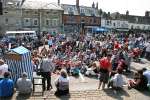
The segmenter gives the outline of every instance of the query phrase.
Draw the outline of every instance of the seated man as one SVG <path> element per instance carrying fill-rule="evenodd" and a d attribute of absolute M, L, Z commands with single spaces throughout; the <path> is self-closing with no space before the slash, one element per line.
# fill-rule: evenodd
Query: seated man
<path fill-rule="evenodd" d="M 14 84 L 13 80 L 9 79 L 10 75 L 10 73 L 9 72 L 5 72 L 4 75 L 4 79 L 0 80 L 0 97 L 9 97 L 13 95 L 14 89 Z"/>
<path fill-rule="evenodd" d="M 109 82 L 108 87 L 108 89 L 110 85 L 113 89 L 121 89 L 125 83 L 126 83 L 124 78 L 122 74 L 123 70 L 122 67 L 118 67 L 120 68 L 117 68 L 117 73 L 111 78 Z"/>
<path fill-rule="evenodd" d="M 32 83 L 30 79 L 27 79 L 27 73 L 24 72 L 22 75 L 22 78 L 19 78 L 17 81 L 17 92 L 18 90 L 20 94 L 30 94 L 32 91 Z"/>

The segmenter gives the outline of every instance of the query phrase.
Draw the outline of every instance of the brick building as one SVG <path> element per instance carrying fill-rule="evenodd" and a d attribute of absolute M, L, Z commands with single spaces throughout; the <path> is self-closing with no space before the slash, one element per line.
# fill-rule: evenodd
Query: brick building
<path fill-rule="evenodd" d="M 101 18 L 98 12 L 98 5 L 97 3 L 96 8 L 94 3 L 93 2 L 92 7 L 80 6 L 79 5 L 79 0 L 76 0 L 76 5 L 71 5 L 63 4 L 61 5 L 64 10 L 64 14 L 62 15 L 63 19 L 62 17 L 64 28 L 64 32 L 67 33 L 80 33 L 84 31 L 85 33 L 89 32 L 90 33 L 94 32 L 93 30 L 98 27 L 100 27 L 101 23 Z"/>

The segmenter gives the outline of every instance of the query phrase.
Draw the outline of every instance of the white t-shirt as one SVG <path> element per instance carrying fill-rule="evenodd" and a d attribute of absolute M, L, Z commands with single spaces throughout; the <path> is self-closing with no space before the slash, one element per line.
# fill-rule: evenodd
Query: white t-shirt
<path fill-rule="evenodd" d="M 113 85 L 116 87 L 122 87 L 125 83 L 123 76 L 123 75 L 117 73 L 117 75 L 116 73 L 112 79 L 113 83 Z"/>
<path fill-rule="evenodd" d="M 8 65 L 6 64 L 2 64 L 4 65 L 0 65 L 0 78 L 4 78 L 4 73 L 7 72 L 8 72 Z"/>
<path fill-rule="evenodd" d="M 147 43 L 146 46 L 146 52 L 150 52 L 150 43 Z"/>
<path fill-rule="evenodd" d="M 146 76 L 147 80 L 148 78 L 148 83 L 150 86 L 150 71 L 148 70 L 142 73 L 144 74 L 142 75 Z"/>

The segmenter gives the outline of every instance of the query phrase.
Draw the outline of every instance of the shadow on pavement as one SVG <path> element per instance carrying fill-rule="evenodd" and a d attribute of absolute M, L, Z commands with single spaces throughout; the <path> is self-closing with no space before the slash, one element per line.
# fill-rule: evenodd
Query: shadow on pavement
<path fill-rule="evenodd" d="M 146 90 L 142 91 L 136 90 L 139 92 L 144 95 L 148 97 L 150 97 L 150 90 Z"/>
<path fill-rule="evenodd" d="M 123 89 L 118 90 L 108 89 L 103 91 L 107 94 L 106 95 L 111 97 L 117 100 L 123 100 L 125 99 L 121 96 L 127 97 L 129 97 L 131 96 L 127 93 L 129 92 L 125 92 L 127 91 Z"/>
<path fill-rule="evenodd" d="M 12 97 L 0 97 L 0 100 L 12 100 Z"/>
<path fill-rule="evenodd" d="M 16 100 L 26 100 L 30 98 L 31 96 L 31 94 L 19 94 L 16 96 Z"/>
<path fill-rule="evenodd" d="M 62 96 L 55 96 L 61 100 L 69 100 L 70 96 L 70 94 Z"/>

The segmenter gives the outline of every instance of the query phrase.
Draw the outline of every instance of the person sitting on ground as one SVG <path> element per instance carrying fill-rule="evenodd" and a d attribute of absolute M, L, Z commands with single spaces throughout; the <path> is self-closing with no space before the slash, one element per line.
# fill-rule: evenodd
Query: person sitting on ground
<path fill-rule="evenodd" d="M 87 69 L 87 70 L 85 74 L 88 76 L 92 75 L 90 76 L 96 76 L 98 73 L 98 69 L 96 63 L 93 63 L 91 67 Z"/>
<path fill-rule="evenodd" d="M 126 83 L 124 78 L 122 74 L 123 70 L 122 67 L 118 67 L 120 68 L 117 68 L 117 72 L 110 80 L 108 84 L 108 89 L 110 86 L 114 89 L 121 89 L 125 83 Z"/>
<path fill-rule="evenodd" d="M 138 90 L 147 90 L 148 89 L 147 86 L 148 81 L 146 77 L 146 76 L 143 75 L 143 70 L 139 70 L 136 74 L 135 72 L 134 79 L 135 80 L 129 80 L 128 85 L 128 87 L 129 89 L 134 88 Z"/>
<path fill-rule="evenodd" d="M 150 70 L 148 70 L 145 68 L 143 68 L 143 75 L 146 76 L 146 77 L 148 81 L 148 82 L 147 86 L 150 87 Z"/>
<path fill-rule="evenodd" d="M 32 91 L 32 84 L 31 80 L 27 78 L 27 73 L 25 72 L 23 72 L 22 77 L 17 80 L 17 92 L 18 90 L 20 94 L 30 94 Z"/>
<path fill-rule="evenodd" d="M 13 80 L 10 79 L 10 72 L 6 72 L 4 73 L 4 77 L 1 81 L 0 79 L 0 97 L 11 97 L 13 95 L 14 91 L 14 84 Z"/>
<path fill-rule="evenodd" d="M 66 70 L 62 69 L 60 73 L 60 77 L 59 75 L 58 79 L 56 79 L 55 84 L 57 89 L 55 93 L 56 96 L 59 96 L 69 94 L 69 78 L 67 74 Z"/>

